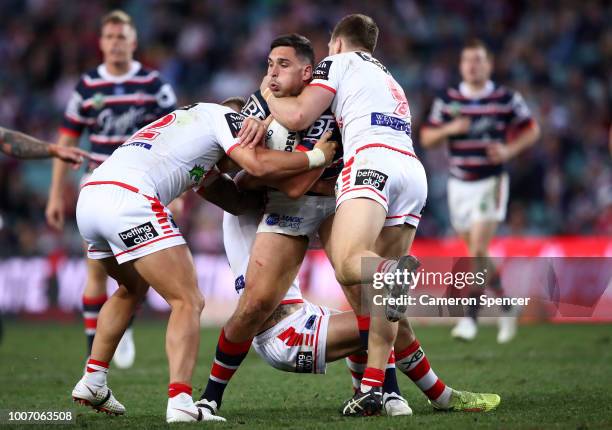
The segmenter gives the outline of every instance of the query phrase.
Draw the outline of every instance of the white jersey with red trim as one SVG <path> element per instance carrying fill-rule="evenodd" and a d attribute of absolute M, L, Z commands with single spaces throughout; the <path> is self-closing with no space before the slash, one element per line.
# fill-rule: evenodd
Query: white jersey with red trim
<path fill-rule="evenodd" d="M 177 110 L 146 126 L 138 131 L 116 150 L 101 166 L 94 170 L 89 182 L 120 182 L 135 187 L 144 194 L 156 196 L 165 206 L 190 188 L 199 186 L 207 174 L 214 171 L 215 165 L 225 153 L 229 153 L 238 143 L 237 135 L 244 119 L 243 115 L 221 105 L 206 103 L 197 103 Z"/>
<path fill-rule="evenodd" d="M 367 52 L 349 52 L 330 56 L 320 62 L 313 73 L 313 80 L 309 85 L 322 87 L 335 94 L 331 107 L 342 133 L 345 162 L 354 156 L 359 148 L 372 144 L 382 144 L 406 152 L 414 152 L 411 137 L 411 118 L 408 103 L 403 90 L 383 65 Z"/>

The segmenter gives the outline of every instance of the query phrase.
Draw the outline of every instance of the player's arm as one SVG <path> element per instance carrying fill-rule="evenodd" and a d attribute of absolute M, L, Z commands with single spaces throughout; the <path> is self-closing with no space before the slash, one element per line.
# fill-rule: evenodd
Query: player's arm
<path fill-rule="evenodd" d="M 69 166 L 61 160 L 55 159 L 53 162 L 51 182 L 49 192 L 49 198 L 45 213 L 48 224 L 52 227 L 59 230 L 63 228 L 64 220 L 64 207 L 62 195 L 66 174 Z M 78 144 L 78 137 L 70 134 L 61 133 L 56 146 L 64 148 L 75 148 Z"/>
<path fill-rule="evenodd" d="M 326 133 L 322 139 L 320 139 L 312 150 L 304 152 L 288 152 L 272 150 L 259 147 L 251 148 L 245 148 L 235 145 L 228 151 L 228 156 L 244 169 L 248 173 L 253 176 L 260 177 L 265 177 L 268 179 L 280 179 L 310 170 L 325 166 L 330 164 L 335 153 L 336 142 L 327 140 L 331 137 L 331 133 Z"/>
<path fill-rule="evenodd" d="M 488 146 L 487 149 L 487 156 L 492 161 L 500 164 L 509 161 L 517 156 L 528 148 L 534 145 L 539 138 L 541 134 L 540 128 L 536 120 L 530 119 L 526 123 L 519 126 L 517 136 L 504 144 L 500 143 Z"/>
<path fill-rule="evenodd" d="M 241 175 L 238 182 L 240 189 L 258 189 L 266 186 L 274 188 L 282 192 L 292 199 L 298 199 L 311 189 L 318 180 L 325 168 L 317 168 L 307 172 L 281 179 L 273 178 L 260 178 L 254 177 L 248 174 Z"/>
<path fill-rule="evenodd" d="M 468 117 L 460 116 L 446 123 L 435 126 L 428 124 L 422 125 L 420 132 L 420 143 L 424 148 L 429 149 L 434 148 L 442 144 L 446 143 L 448 138 L 457 135 L 466 134 L 469 130 L 471 125 L 471 121 Z"/>
<path fill-rule="evenodd" d="M 70 148 L 44 142 L 26 134 L 12 130 L 0 127 L 0 148 L 3 153 L 17 158 L 28 159 L 36 159 L 53 157 L 74 165 L 78 168 L 82 162 L 84 157 L 88 157 L 88 153 L 77 148 Z"/>
<path fill-rule="evenodd" d="M 306 128 L 316 121 L 326 109 L 330 106 L 335 95 L 335 93 L 323 87 L 310 85 L 305 87 L 303 91 L 296 97 L 286 97 L 278 98 L 274 96 L 268 86 L 267 76 L 262 83 L 262 94 L 268 105 L 272 115 L 277 121 L 290 130 L 302 130 Z"/>
<path fill-rule="evenodd" d="M 199 188 L 196 192 L 198 195 L 221 208 L 225 211 L 234 215 L 240 215 L 248 211 L 263 208 L 263 197 L 262 193 L 252 191 L 240 190 L 234 181 L 227 174 L 219 174 L 213 179 Z"/>

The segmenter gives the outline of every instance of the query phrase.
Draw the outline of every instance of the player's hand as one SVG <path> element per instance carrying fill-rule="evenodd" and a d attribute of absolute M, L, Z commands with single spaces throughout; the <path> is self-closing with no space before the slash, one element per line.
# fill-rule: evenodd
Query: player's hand
<path fill-rule="evenodd" d="M 269 85 L 271 78 L 267 75 L 266 74 L 262 80 L 260 87 L 260 92 L 262 93 L 262 97 L 267 88 L 268 89 L 269 89 Z"/>
<path fill-rule="evenodd" d="M 313 148 L 318 148 L 324 152 L 325 158 L 325 162 L 326 160 L 325 166 L 330 165 L 336 152 L 337 142 L 333 141 L 329 141 L 332 135 L 332 131 L 327 131 L 317 142 Z"/>
<path fill-rule="evenodd" d="M 512 150 L 508 145 L 500 143 L 496 143 L 490 145 L 486 147 L 487 156 L 491 162 L 497 164 L 501 164 L 510 160 L 513 156 Z"/>
<path fill-rule="evenodd" d="M 45 212 L 46 219 L 49 226 L 56 230 L 61 231 L 64 225 L 64 206 L 63 201 L 61 197 L 50 197 Z"/>
<path fill-rule="evenodd" d="M 75 170 L 79 168 L 85 159 L 89 159 L 91 154 L 81 149 L 76 147 L 62 146 L 54 144 L 49 144 L 49 151 L 52 156 L 58 158 L 63 161 L 71 164 L 73 169 Z"/>
<path fill-rule="evenodd" d="M 255 148 L 258 145 L 263 143 L 263 139 L 267 131 L 267 127 L 263 121 L 258 119 L 254 117 L 247 117 L 244 121 L 238 135 L 240 139 L 240 143 L 241 147 Z"/>
<path fill-rule="evenodd" d="M 446 124 L 445 128 L 448 136 L 452 136 L 465 134 L 469 132 L 471 125 L 471 121 L 469 117 L 464 116 L 460 116 L 455 118 Z"/>

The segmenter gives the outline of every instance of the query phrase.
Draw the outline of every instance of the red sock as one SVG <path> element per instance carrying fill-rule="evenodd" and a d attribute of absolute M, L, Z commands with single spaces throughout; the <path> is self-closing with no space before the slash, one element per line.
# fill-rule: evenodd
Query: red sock
<path fill-rule="evenodd" d="M 367 366 L 367 352 L 362 352 L 358 353 L 349 355 L 346 359 L 347 366 L 351 372 L 352 378 L 353 390 L 358 391 L 360 387 L 362 377 L 365 370 Z"/>
<path fill-rule="evenodd" d="M 413 381 L 430 400 L 443 404 L 447 404 L 452 390 L 443 383 L 437 376 L 431 367 L 425 354 L 418 341 L 416 340 L 402 351 L 396 352 L 395 356 L 396 360 L 396 366 Z"/>
<path fill-rule="evenodd" d="M 192 394 L 192 387 L 189 385 L 181 383 L 170 383 L 168 386 L 168 394 L 169 398 L 172 398 L 176 396 L 181 393 L 185 393 L 189 395 L 190 397 Z"/>
<path fill-rule="evenodd" d="M 367 367 L 363 375 L 361 383 L 361 392 L 369 392 L 371 388 L 376 387 L 382 387 L 384 381 L 385 375 L 385 371 L 380 369 L 375 368 Z"/>

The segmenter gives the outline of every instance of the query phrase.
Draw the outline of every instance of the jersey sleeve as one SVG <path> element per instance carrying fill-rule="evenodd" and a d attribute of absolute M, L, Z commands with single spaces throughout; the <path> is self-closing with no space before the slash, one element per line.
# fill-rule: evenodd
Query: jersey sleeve
<path fill-rule="evenodd" d="M 341 57 L 333 56 L 328 56 L 317 65 L 313 72 L 313 79 L 309 85 L 323 88 L 335 94 L 337 92 L 345 67 L 343 59 Z"/>
<path fill-rule="evenodd" d="M 85 128 L 90 124 L 91 120 L 87 117 L 83 108 L 83 102 L 84 98 L 83 93 L 84 84 L 82 77 L 71 95 L 64 113 L 62 124 L 60 128 L 60 133 L 75 137 L 79 137 Z"/>
<path fill-rule="evenodd" d="M 241 111 L 242 114 L 247 117 L 255 117 L 262 120 L 266 118 L 270 115 L 270 111 L 267 103 L 261 94 L 260 90 L 258 90 L 250 96 Z"/>
<path fill-rule="evenodd" d="M 444 113 L 444 108 L 445 104 L 444 100 L 440 97 L 436 97 L 433 102 L 425 123 L 425 126 L 430 127 L 438 127 L 444 124 L 445 120 Z"/>
<path fill-rule="evenodd" d="M 222 121 L 217 128 L 217 136 L 218 142 L 228 155 L 238 146 L 239 142 L 238 134 L 246 117 L 243 114 L 234 112 L 225 113 Z"/>
<path fill-rule="evenodd" d="M 155 96 L 157 103 L 157 108 L 158 112 L 154 115 L 157 117 L 161 117 L 175 110 L 177 102 L 177 98 L 174 91 L 172 87 L 169 83 L 164 82 L 161 78 L 157 77 L 154 82 L 155 86 L 154 90 Z"/>
<path fill-rule="evenodd" d="M 533 119 L 531 112 L 527 104 L 521 94 L 517 92 L 514 92 L 510 103 L 512 109 L 511 122 L 513 125 L 520 126 L 530 123 Z"/>

